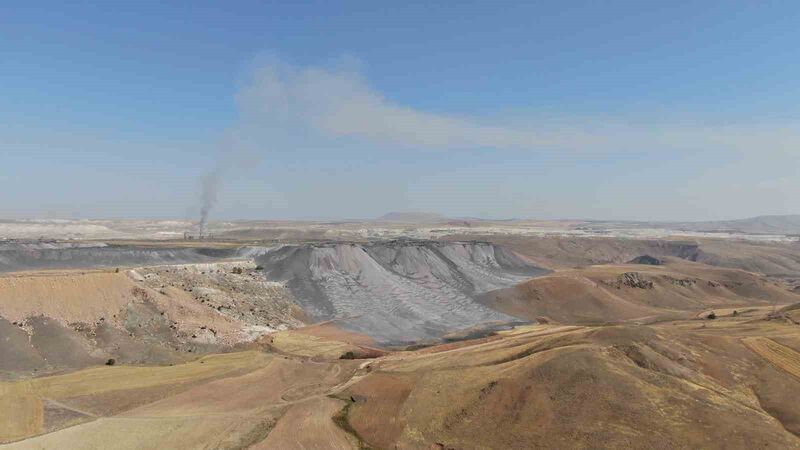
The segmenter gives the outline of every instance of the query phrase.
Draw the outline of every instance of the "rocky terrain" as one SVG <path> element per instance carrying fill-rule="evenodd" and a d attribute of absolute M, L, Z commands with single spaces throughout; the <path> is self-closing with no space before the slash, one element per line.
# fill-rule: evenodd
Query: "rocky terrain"
<path fill-rule="evenodd" d="M 222 316 L 244 326 L 244 330 L 254 337 L 270 332 L 303 326 L 307 320 L 306 314 L 297 304 L 292 294 L 283 283 L 267 281 L 262 270 L 251 260 L 244 260 L 218 263 L 154 266 L 137 269 L 135 273 L 143 285 L 161 294 L 190 295 L 193 301 Z M 171 315 L 185 315 L 184 322 L 197 317 L 177 311 Z"/>
<path fill-rule="evenodd" d="M 250 342 L 267 333 L 304 325 L 305 316 L 282 285 L 266 281 L 261 273 L 255 270 L 252 261 L 162 266 L 126 270 L 48 272 L 0 277 L 0 339 L 6 343 L 0 350 L 0 377 L 13 378 L 113 362 L 125 364 L 167 364 L 189 360 L 197 354 L 229 350 L 240 344 Z"/>
<path fill-rule="evenodd" d="M 196 354 L 220 351 L 251 342 L 262 335 L 321 322 L 334 322 L 337 329 L 368 337 L 364 342 L 403 345 L 440 339 L 452 332 L 497 328 L 521 321 L 474 301 L 480 293 L 511 286 L 543 272 L 510 252 L 488 244 L 417 242 L 406 241 L 371 245 L 351 244 L 322 244 L 224 248 L 41 243 L 6 245 L 3 262 L 7 271 L 13 268 L 115 267 L 111 269 L 66 269 L 31 272 L 11 272 L 0 278 L 0 337 L 10 343 L 5 349 L 0 374 L 10 377 L 90 366 L 112 360 L 121 363 L 171 363 L 186 360 Z"/>
<path fill-rule="evenodd" d="M 475 240 L 462 235 L 433 240 L 336 239 L 319 241 L 6 241 L 0 245 L 0 430 L 6 448 L 112 448 L 450 449 L 513 448 L 800 448 L 800 411 L 793 396 L 800 386 L 800 293 L 795 287 L 800 275 L 796 244 L 720 239 L 652 239 L 494 234 Z"/>

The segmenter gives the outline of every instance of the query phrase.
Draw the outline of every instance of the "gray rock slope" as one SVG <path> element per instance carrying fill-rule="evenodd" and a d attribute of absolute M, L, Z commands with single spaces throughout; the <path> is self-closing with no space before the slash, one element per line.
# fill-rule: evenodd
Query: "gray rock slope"
<path fill-rule="evenodd" d="M 546 271 L 529 264 L 514 253 L 489 243 L 460 242 L 444 243 L 428 241 L 393 241 L 371 244 L 314 244 L 282 247 L 255 258 L 270 279 L 286 282 L 301 306 L 314 321 L 337 320 L 337 326 L 368 335 L 383 344 L 402 344 L 440 338 L 451 331 L 514 322 L 519 320 L 475 302 L 475 296 L 496 289 L 509 287 Z"/>
<path fill-rule="evenodd" d="M 120 245 L 51 243 L 0 243 L 0 272 L 7 272 L 23 270 L 81 268 L 94 268 L 141 265 L 151 265 L 206 262 L 217 259 L 241 256 L 249 256 L 255 249 L 173 248 L 152 248 Z"/>

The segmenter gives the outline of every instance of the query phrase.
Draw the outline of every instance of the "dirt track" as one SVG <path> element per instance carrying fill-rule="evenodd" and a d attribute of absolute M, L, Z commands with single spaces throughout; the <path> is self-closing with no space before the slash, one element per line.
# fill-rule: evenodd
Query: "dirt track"
<path fill-rule="evenodd" d="M 345 402 L 324 396 L 312 398 L 308 400 L 291 406 L 265 440 L 253 447 L 255 449 L 315 450 L 348 450 L 356 447 L 355 439 L 340 428 L 330 418 L 344 406 Z"/>

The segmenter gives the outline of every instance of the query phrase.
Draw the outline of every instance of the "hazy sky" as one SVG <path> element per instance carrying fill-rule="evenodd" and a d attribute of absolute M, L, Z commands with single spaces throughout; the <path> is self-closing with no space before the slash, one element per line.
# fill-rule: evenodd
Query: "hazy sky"
<path fill-rule="evenodd" d="M 5 2 L 0 3 L 0 217 L 197 217 L 201 204 L 200 180 L 208 173 L 221 174 L 213 218 L 363 218 L 395 210 L 433 211 L 456 216 L 684 220 L 702 220 L 800 212 L 800 2 L 495 2 L 248 2 L 95 2 Z"/>

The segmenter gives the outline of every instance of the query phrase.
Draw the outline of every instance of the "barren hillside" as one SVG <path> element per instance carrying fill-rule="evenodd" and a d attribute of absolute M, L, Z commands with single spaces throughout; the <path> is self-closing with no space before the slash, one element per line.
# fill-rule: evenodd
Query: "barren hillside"
<path fill-rule="evenodd" d="M 560 270 L 546 276 L 534 279 L 511 288 L 490 292 L 481 297 L 484 304 L 514 316 L 534 320 L 538 318 L 564 323 L 615 323 L 637 319 L 645 321 L 666 317 L 682 317 L 694 311 L 728 307 L 743 307 L 800 302 L 800 295 L 789 291 L 786 285 L 770 281 L 751 273 L 738 270 L 722 269 L 671 258 L 666 265 L 658 266 L 638 264 L 593 266 L 588 268 Z"/>
<path fill-rule="evenodd" d="M 421 449 L 426 448 L 470 449 L 485 448 L 527 449 L 532 448 L 799 448 L 800 412 L 791 402 L 800 380 L 751 349 L 746 335 L 797 336 L 797 328 L 770 324 L 743 326 L 730 320 L 711 326 L 689 322 L 654 327 L 632 326 L 572 329 L 564 331 L 539 326 L 491 340 L 442 351 L 433 350 L 385 359 L 373 365 L 372 373 L 343 393 L 354 400 L 347 415 L 350 426 L 366 443 L 377 448 Z M 775 347 L 795 358 L 799 353 L 795 347 Z"/>
<path fill-rule="evenodd" d="M 795 369 L 800 357 L 800 327 L 786 320 L 766 320 L 766 310 L 752 310 L 711 320 L 688 319 L 647 326 L 594 327 L 541 325 L 523 327 L 484 338 L 380 356 L 362 361 L 341 360 L 323 350 L 340 344 L 291 331 L 262 342 L 262 351 L 234 352 L 167 367 L 102 367 L 22 382 L 0 383 L 0 411 L 14 416 L 0 425 L 0 440 L 20 440 L 7 448 L 99 448 L 111 441 L 119 449 L 167 446 L 174 448 L 338 448 L 342 449 L 619 448 L 800 448 L 800 412 L 793 397 L 800 385 Z"/>
<path fill-rule="evenodd" d="M 761 242 L 727 239 L 622 239 L 610 237 L 590 237 L 486 235 L 482 236 L 472 236 L 473 239 L 482 239 L 507 248 L 530 259 L 540 266 L 547 268 L 568 268 L 599 264 L 624 263 L 644 254 L 660 258 L 670 256 L 715 266 L 739 269 L 787 279 L 800 278 L 800 242 Z M 461 239 L 465 236 L 454 235 L 444 240 Z"/>
<path fill-rule="evenodd" d="M 699 262 L 715 251 L 727 265 L 735 257 L 782 261 L 783 250 L 771 245 L 752 245 L 752 254 L 712 242 L 581 240 L 542 241 L 514 238 L 505 243 L 413 241 L 341 242 L 245 247 L 227 244 L 219 247 L 126 244 L 118 246 L 74 245 L 12 253 L 8 261 L 29 261 L 62 269 L 4 273 L 0 278 L 0 391 L 0 438 L 10 448 L 115 448 L 445 449 L 526 448 L 800 448 L 800 413 L 793 395 L 800 387 L 797 368 L 800 357 L 800 297 L 785 280 Z M 112 264 L 123 268 L 82 269 Z"/>
<path fill-rule="evenodd" d="M 451 331 L 500 323 L 514 322 L 515 318 L 485 307 L 474 300 L 477 295 L 493 290 L 511 286 L 545 272 L 510 251 L 489 244 L 469 242 L 442 244 L 429 241 L 392 241 L 372 244 L 312 244 L 301 246 L 286 246 L 258 257 L 257 261 L 271 280 L 285 282 L 299 303 L 313 321 L 336 320 L 337 326 L 373 337 L 377 342 L 398 344 L 435 339 Z"/>

